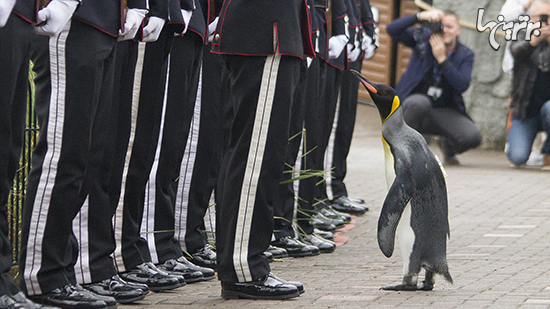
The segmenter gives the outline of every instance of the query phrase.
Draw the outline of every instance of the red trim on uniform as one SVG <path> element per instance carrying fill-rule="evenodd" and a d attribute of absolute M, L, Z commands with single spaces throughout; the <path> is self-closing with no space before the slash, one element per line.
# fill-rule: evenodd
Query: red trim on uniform
<path fill-rule="evenodd" d="M 343 15 L 338 17 L 333 18 L 335 17 L 332 18 L 333 21 L 338 19 L 343 18 L 348 15 L 346 14 Z"/>
<path fill-rule="evenodd" d="M 199 35 L 202 39 L 204 45 L 207 45 L 207 42 L 204 35 L 193 29 L 189 28 L 188 27 L 188 31 L 191 31 Z"/>
<path fill-rule="evenodd" d="M 124 32 L 124 25 L 125 21 L 124 14 L 124 4 L 123 0 L 121 0 L 120 3 L 120 28 L 121 32 Z"/>
<path fill-rule="evenodd" d="M 11 12 L 14 14 L 15 14 L 27 22 L 31 24 L 35 24 L 35 23 L 22 16 L 22 15 L 14 11 Z"/>
<path fill-rule="evenodd" d="M 223 17 L 221 21 L 221 25 L 219 27 L 219 33 L 216 33 L 214 34 L 214 38 L 216 34 L 220 35 L 219 36 L 219 39 L 217 43 L 212 42 L 214 43 L 211 44 L 219 46 L 221 42 L 222 37 L 221 32 L 222 34 L 222 30 L 224 23 L 224 21 L 227 11 L 232 0 L 225 0 L 227 1 L 227 5 L 225 6 L 225 10 L 223 13 Z M 224 3 L 225 5 L 225 2 Z"/>

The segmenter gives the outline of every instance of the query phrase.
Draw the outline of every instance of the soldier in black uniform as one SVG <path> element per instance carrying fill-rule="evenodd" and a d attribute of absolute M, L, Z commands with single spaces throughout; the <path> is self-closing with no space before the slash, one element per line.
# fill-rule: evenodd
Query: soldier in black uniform
<path fill-rule="evenodd" d="M 100 296 L 83 289 L 77 285 L 73 266 L 79 250 L 72 232 L 72 221 L 81 208 L 95 180 L 87 167 L 98 166 L 104 155 L 109 140 L 107 132 L 114 74 L 114 58 L 118 35 L 125 21 L 123 14 L 126 1 L 105 0 L 82 3 L 74 0 L 53 0 L 37 14 L 38 22 L 46 22 L 37 28 L 37 32 L 51 36 L 49 41 L 37 40 L 32 52 L 37 75 L 35 79 L 36 91 L 35 105 L 41 129 L 40 136 L 33 155 L 33 168 L 29 176 L 27 198 L 24 205 L 22 223 L 22 245 L 20 261 L 21 287 L 29 297 L 39 302 L 62 306 L 66 308 L 104 308 L 116 306 L 116 300 L 111 297 Z M 108 209 L 103 209 L 106 220 L 110 219 Z M 128 1 L 128 6 L 132 7 L 137 1 Z"/>
<path fill-rule="evenodd" d="M 38 7 L 38 1 L 33 0 L 0 1 L 0 64 L 0 272 L 0 308 L 54 308 L 39 305 L 32 302 L 19 290 L 8 273 L 13 263 L 11 245 L 8 236 L 8 228 L 7 205 L 8 197 L 19 162 L 23 140 L 23 131 L 25 124 L 25 114 L 27 103 L 27 98 L 29 63 L 29 54 L 34 33 L 31 24 L 36 22 L 36 11 Z"/>
<path fill-rule="evenodd" d="M 325 170 L 332 170 L 332 177 L 326 177 L 326 186 L 327 196 L 331 201 L 332 207 L 338 210 L 354 214 L 360 214 L 369 209 L 365 206 L 358 205 L 357 201 L 350 199 L 343 181 L 346 174 L 346 158 L 349 152 L 355 121 L 359 80 L 348 70 L 344 70 L 342 74 L 340 85 L 340 98 L 326 155 Z M 348 0 L 348 14 L 350 21 L 350 41 L 348 45 L 348 52 L 349 68 L 361 72 L 363 58 L 371 58 L 376 47 L 374 39 L 374 22 L 369 0 Z"/>
<path fill-rule="evenodd" d="M 179 182 L 183 182 L 179 172 L 184 153 L 195 106 L 204 45 L 207 38 L 206 15 L 208 11 L 208 2 L 196 0 L 196 7 L 190 19 L 186 22 L 187 30 L 175 36 L 169 58 L 168 84 L 166 98 L 166 104 L 153 166 L 146 189 L 144 213 L 141 229 L 147 241 L 152 262 L 160 269 L 170 273 L 182 275 L 188 283 L 214 279 L 216 275 L 212 269 L 206 269 L 192 264 L 184 257 L 180 243 L 175 239 L 174 234 L 180 227 L 176 227 L 176 193 Z"/>
<path fill-rule="evenodd" d="M 217 224 L 216 245 L 218 261 L 218 276 L 222 286 L 222 298 L 235 298 L 283 299 L 299 296 L 302 284 L 287 282 L 272 275 L 267 259 L 263 253 L 269 246 L 273 230 L 273 198 L 283 171 L 288 137 L 290 107 L 293 101 L 300 72 L 300 63 L 305 54 L 313 56 L 308 24 L 306 1 L 296 0 L 283 2 L 263 0 L 251 1 L 233 0 L 224 2 L 220 14 L 220 18 L 213 44 L 213 52 L 224 54 L 230 88 L 227 99 L 232 108 L 227 145 L 222 161 L 216 195 L 216 212 Z"/>

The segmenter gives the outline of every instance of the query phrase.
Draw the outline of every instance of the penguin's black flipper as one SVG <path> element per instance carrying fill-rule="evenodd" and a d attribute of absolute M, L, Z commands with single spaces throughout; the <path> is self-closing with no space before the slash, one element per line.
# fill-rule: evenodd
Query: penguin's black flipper
<path fill-rule="evenodd" d="M 382 208 L 378 223 L 378 234 L 377 232 L 378 243 L 381 250 L 386 257 L 391 257 L 393 253 L 394 247 L 396 230 L 400 220 L 403 211 L 411 198 L 413 189 L 410 178 L 405 171 L 405 169 L 395 169 L 399 171 L 387 195 Z"/>

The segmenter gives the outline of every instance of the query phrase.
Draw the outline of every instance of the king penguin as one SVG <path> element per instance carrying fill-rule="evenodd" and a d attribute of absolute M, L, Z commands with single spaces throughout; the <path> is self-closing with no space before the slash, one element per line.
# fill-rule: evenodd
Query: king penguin
<path fill-rule="evenodd" d="M 389 189 L 381 211 L 378 223 L 377 236 L 379 246 L 385 257 L 391 257 L 393 253 L 396 233 L 403 258 L 403 284 L 381 288 L 385 290 L 432 290 L 435 282 L 434 273 L 441 274 L 449 283 L 453 282 L 449 272 L 446 257 L 446 241 L 450 234 L 448 218 L 448 209 L 447 194 L 443 167 L 437 158 L 431 151 L 422 135 L 407 125 L 404 121 L 400 101 L 393 88 L 389 86 L 370 82 L 358 72 L 352 70 L 369 93 L 379 112 L 382 120 L 382 138 L 385 156 L 386 181 Z M 425 279 L 421 286 L 417 286 L 418 275 L 422 267 L 426 270 Z"/>

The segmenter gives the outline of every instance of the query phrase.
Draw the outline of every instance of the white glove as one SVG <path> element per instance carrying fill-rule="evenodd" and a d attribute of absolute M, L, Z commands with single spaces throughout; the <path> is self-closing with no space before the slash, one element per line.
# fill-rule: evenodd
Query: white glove
<path fill-rule="evenodd" d="M 355 45 L 347 43 L 348 55 L 348 60 L 351 62 L 355 62 L 358 58 L 361 52 L 361 51 L 360 47 L 359 49 L 360 43 L 356 41 L 355 44 Z"/>
<path fill-rule="evenodd" d="M 378 46 L 375 44 L 370 44 L 365 51 L 364 59 L 368 59 L 372 58 Z"/>
<path fill-rule="evenodd" d="M 373 44 L 373 39 L 369 36 L 363 33 L 362 39 L 361 42 L 361 49 L 365 51 L 366 51 L 368 47 L 372 44 Z"/>
<path fill-rule="evenodd" d="M 161 18 L 155 16 L 151 16 L 149 19 L 147 26 L 143 29 L 143 35 L 142 42 L 154 42 L 158 39 L 163 28 L 165 23 L 165 20 Z"/>
<path fill-rule="evenodd" d="M 60 33 L 71 18 L 78 5 L 80 2 L 76 0 L 52 0 L 47 6 L 40 10 L 37 14 L 37 23 L 45 22 L 45 24 L 41 26 L 35 26 L 36 33 L 45 35 L 54 36 Z"/>
<path fill-rule="evenodd" d="M 0 28 L 4 26 L 7 22 L 10 16 L 15 3 L 15 0 L 0 0 Z"/>
<path fill-rule="evenodd" d="M 185 27 L 183 32 L 181 33 L 184 34 L 187 32 L 187 31 L 191 17 L 192 17 L 193 11 L 187 11 L 182 9 L 181 11 L 184 21 Z"/>
<path fill-rule="evenodd" d="M 333 36 L 329 39 L 328 52 L 328 58 L 330 59 L 334 59 L 338 58 L 346 46 L 348 39 L 344 34 L 340 35 Z"/>
<path fill-rule="evenodd" d="M 214 35 L 217 27 L 218 19 L 220 18 L 216 17 L 208 26 L 208 43 L 210 43 L 213 41 Z"/>
<path fill-rule="evenodd" d="M 145 9 L 129 8 L 126 13 L 125 23 L 123 29 L 119 30 L 119 34 L 118 41 L 121 41 L 133 39 L 140 27 L 143 20 L 148 12 L 149 11 Z"/>

